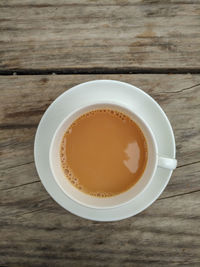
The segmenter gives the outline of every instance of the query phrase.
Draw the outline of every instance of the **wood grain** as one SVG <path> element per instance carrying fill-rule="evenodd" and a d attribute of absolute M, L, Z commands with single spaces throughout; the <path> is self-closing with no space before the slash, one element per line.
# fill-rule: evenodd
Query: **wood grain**
<path fill-rule="evenodd" d="M 81 69 L 121 69 L 138 70 L 152 69 L 163 70 L 178 69 L 182 71 L 199 71 L 200 67 L 200 0 L 191 1 L 187 0 L 173 1 L 149 0 L 123 0 L 97 1 L 85 0 L 81 1 L 45 0 L 34 1 L 30 0 L 0 0 L 0 70 L 65 70 L 73 71 Z"/>
<path fill-rule="evenodd" d="M 101 223 L 84 220 L 66 212 L 54 202 L 51 200 L 41 209 L 34 212 L 27 213 L 16 216 L 10 216 L 1 220 L 1 240 L 0 244 L 1 252 L 1 256 L 0 260 L 1 266 L 110 266 L 176 266 L 191 266 L 198 267 L 200 263 L 199 250 L 200 242 L 199 229 L 200 225 L 199 206 L 199 192 L 188 195 L 156 201 L 156 203 L 138 216 L 123 221 L 108 223 Z"/>
<path fill-rule="evenodd" d="M 200 118 L 199 114 L 200 108 L 200 75 L 76 75 L 0 76 L 0 193 L 0 266 L 115 266 L 200 266 L 200 209 L 200 189 L 199 185 L 200 165 Z M 116 79 L 128 82 L 139 87 L 156 99 L 168 116 L 174 129 L 177 146 L 178 167 L 174 172 L 170 182 L 165 191 L 153 205 L 139 215 L 119 222 L 107 223 L 101 223 L 85 220 L 71 214 L 56 204 L 47 193 L 41 184 L 34 165 L 33 152 L 34 137 L 38 123 L 44 111 L 57 96 L 74 85 L 92 79 Z"/>

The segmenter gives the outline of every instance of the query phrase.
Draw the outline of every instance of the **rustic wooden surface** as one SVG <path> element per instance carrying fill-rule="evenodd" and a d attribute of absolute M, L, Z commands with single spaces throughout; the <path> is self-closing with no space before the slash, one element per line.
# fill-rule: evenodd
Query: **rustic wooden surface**
<path fill-rule="evenodd" d="M 69 70 L 73 72 L 77 69 L 107 69 L 111 71 L 114 69 L 134 71 L 157 68 L 157 72 L 166 69 L 174 69 L 196 71 L 200 69 L 200 0 L 176 0 L 172 1 L 164 0 L 111 0 L 107 1 L 87 0 L 71 0 L 67 1 L 61 0 L 0 0 L 0 70 L 6 70 L 20 69 L 27 70 Z"/>
<path fill-rule="evenodd" d="M 80 75 L 0 76 L 1 103 L 0 110 L 0 163 L 1 173 L 0 188 L 1 192 L 0 197 L 0 232 L 0 266 L 162 266 L 200 266 L 200 186 L 199 182 L 200 166 L 200 118 L 199 114 L 200 94 L 200 75 Z M 117 222 L 108 223 L 92 222 L 73 215 L 66 211 L 53 201 L 42 186 L 35 169 L 33 158 L 33 147 L 34 137 L 38 123 L 44 111 L 57 96 L 74 85 L 89 80 L 102 78 L 109 79 L 117 79 L 131 83 L 141 88 L 157 100 L 165 111 L 171 122 L 176 136 L 178 167 L 174 172 L 170 182 L 166 189 L 159 199 L 150 207 L 137 216 Z"/>
<path fill-rule="evenodd" d="M 200 0 L 104 0 L 100 1 L 94 0 L 36 0 L 0 0 L 0 7 L 0 267 L 25 267 L 102 266 L 120 267 L 161 266 L 200 266 L 200 52 Z M 74 216 L 55 203 L 44 189 L 36 172 L 33 156 L 34 136 L 40 119 L 46 109 L 58 95 L 73 86 L 82 82 L 101 78 L 126 81 L 139 87 L 152 96 L 163 108 L 170 120 L 175 134 L 177 149 L 178 168 L 174 172 L 169 184 L 158 200 L 146 210 L 134 217 L 117 222 L 106 223 L 94 222 Z M 50 75 L 54 73 L 64 75 Z"/>

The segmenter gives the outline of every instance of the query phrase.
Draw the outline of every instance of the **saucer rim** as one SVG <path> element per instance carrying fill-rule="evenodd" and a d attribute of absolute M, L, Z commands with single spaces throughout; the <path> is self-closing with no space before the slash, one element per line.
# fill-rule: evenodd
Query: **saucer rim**
<path fill-rule="evenodd" d="M 39 170 L 40 167 L 37 160 L 37 145 L 39 137 L 38 136 L 39 131 L 43 123 L 48 115 L 49 110 L 58 103 L 61 98 L 66 94 L 72 93 L 72 91 L 79 90 L 83 87 L 87 86 L 88 84 L 95 83 L 119 83 L 123 85 L 128 86 L 140 92 L 144 97 L 148 97 L 150 101 L 152 101 L 154 105 L 156 105 L 159 110 L 162 114 L 163 118 L 164 117 L 171 134 L 173 147 L 171 152 L 173 153 L 172 157 L 175 158 L 176 151 L 174 134 L 171 125 L 167 116 L 159 104 L 149 95 L 147 93 L 131 84 L 124 82 L 113 80 L 101 79 L 103 80 L 94 80 L 82 83 L 75 86 L 67 90 L 55 99 L 47 109 L 43 115 L 40 121 L 35 135 L 34 148 L 34 158 L 37 171 L 41 181 L 46 190 L 49 194 L 58 204 L 71 213 L 86 219 L 97 221 L 117 221 L 131 217 L 136 215 L 144 210 L 150 206 L 162 193 L 168 183 L 173 172 L 172 170 L 168 170 L 168 174 L 162 187 L 158 194 L 146 205 L 144 205 L 140 211 L 134 214 L 127 214 L 127 216 L 123 216 L 118 218 L 113 218 L 106 219 L 104 215 L 100 216 L 101 217 L 96 218 L 88 212 L 88 214 L 79 214 L 78 210 L 81 206 L 85 208 L 83 205 L 77 203 L 72 200 L 75 204 L 77 211 L 73 211 L 73 207 L 69 208 L 58 200 L 59 196 L 57 197 L 52 194 L 52 190 L 49 189 L 47 185 L 43 180 L 46 178 L 40 177 Z M 114 208 L 108 209 L 111 211 L 114 209 L 123 209 L 124 206 L 131 205 L 132 200 L 122 206 Z M 102 210 L 97 210 L 93 208 L 87 208 L 88 209 L 102 212 Z M 155 179 L 156 173 L 155 173 L 153 179 L 151 180 Z M 141 193 L 145 195 L 145 192 Z M 68 197 L 65 195 L 66 199 Z"/>

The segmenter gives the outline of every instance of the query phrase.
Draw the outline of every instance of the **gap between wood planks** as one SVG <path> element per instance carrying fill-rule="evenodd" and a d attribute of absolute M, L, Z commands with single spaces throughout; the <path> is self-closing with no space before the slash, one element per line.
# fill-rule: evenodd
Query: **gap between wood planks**
<path fill-rule="evenodd" d="M 64 75 L 73 75 L 71 74 L 77 75 L 86 74 L 84 75 L 93 74 L 189 74 L 187 73 L 194 74 L 200 74 L 200 68 L 140 68 L 128 67 L 122 68 L 124 67 L 116 68 L 106 68 L 102 67 L 102 68 L 98 67 L 98 68 L 93 67 L 91 68 L 77 68 L 45 69 L 17 69 L 1 70 L 0 68 L 0 75 L 47 75 L 51 74 Z"/>

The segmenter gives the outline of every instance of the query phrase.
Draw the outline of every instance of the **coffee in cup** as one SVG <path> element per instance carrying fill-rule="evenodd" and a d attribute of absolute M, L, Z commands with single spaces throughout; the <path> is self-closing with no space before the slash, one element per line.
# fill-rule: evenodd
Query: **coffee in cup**
<path fill-rule="evenodd" d="M 141 177 L 145 169 L 148 157 L 147 142 L 140 128 L 133 120 L 123 113 L 116 110 L 108 109 L 97 109 L 83 114 L 73 122 L 64 134 L 60 147 L 60 158 L 63 171 L 66 177 L 77 189 L 87 194 L 97 197 L 110 197 L 122 193 L 126 191 L 136 184 Z"/>

